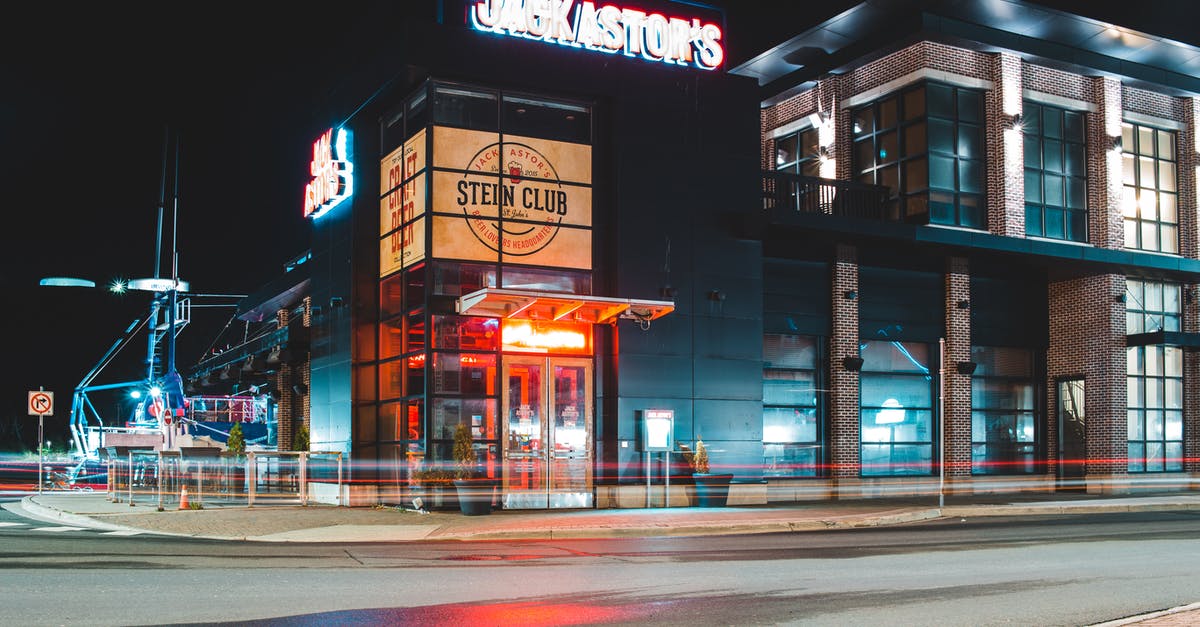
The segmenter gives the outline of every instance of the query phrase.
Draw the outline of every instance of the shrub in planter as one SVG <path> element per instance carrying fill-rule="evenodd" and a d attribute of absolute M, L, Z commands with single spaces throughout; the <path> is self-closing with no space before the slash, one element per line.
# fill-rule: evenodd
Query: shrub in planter
<path fill-rule="evenodd" d="M 496 483 L 485 478 L 479 467 L 479 463 L 475 453 L 470 426 L 465 423 L 460 423 L 455 431 L 453 454 L 455 460 L 454 483 L 457 490 L 460 510 L 464 515 L 483 515 L 491 513 Z"/>
<path fill-rule="evenodd" d="M 696 505 L 700 507 L 723 507 L 727 505 L 729 486 L 733 478 L 733 473 L 711 473 L 707 447 L 702 440 L 697 440 L 695 451 L 691 453 L 685 452 L 685 457 L 692 468 L 692 477 L 695 488 Z"/>

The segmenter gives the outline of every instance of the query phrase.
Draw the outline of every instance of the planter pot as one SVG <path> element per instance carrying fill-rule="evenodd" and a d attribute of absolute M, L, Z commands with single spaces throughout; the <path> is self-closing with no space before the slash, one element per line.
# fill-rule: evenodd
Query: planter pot
<path fill-rule="evenodd" d="M 693 473 L 693 478 L 696 497 L 696 506 L 701 507 L 726 507 L 730 484 L 733 478 L 733 474 L 705 474 Z"/>
<path fill-rule="evenodd" d="M 467 516 L 486 515 L 492 512 L 495 493 L 495 489 L 497 485 L 495 481 L 482 479 L 474 480 L 455 480 L 454 483 L 457 493 L 460 512 Z"/>

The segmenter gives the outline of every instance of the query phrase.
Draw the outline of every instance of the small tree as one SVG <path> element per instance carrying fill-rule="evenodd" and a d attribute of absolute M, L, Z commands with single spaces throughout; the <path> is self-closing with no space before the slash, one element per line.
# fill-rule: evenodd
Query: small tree
<path fill-rule="evenodd" d="M 452 454 L 456 464 L 455 475 L 456 479 L 468 479 L 475 475 L 477 459 L 473 445 L 471 429 L 466 423 L 460 423 L 456 428 L 454 435 L 454 441 Z"/>
<path fill-rule="evenodd" d="M 246 445 L 241 424 L 239 423 L 234 423 L 231 428 L 227 442 L 227 450 L 232 453 L 240 455 L 244 453 L 246 449 Z"/>
<path fill-rule="evenodd" d="M 706 446 L 701 440 L 697 440 L 695 453 L 692 456 L 691 463 L 693 468 L 693 472 L 699 474 L 708 474 L 710 469 L 709 464 L 709 460 Z"/>
<path fill-rule="evenodd" d="M 308 451 L 310 447 L 309 431 L 306 424 L 301 422 L 293 437 L 292 450 L 304 452 Z"/>

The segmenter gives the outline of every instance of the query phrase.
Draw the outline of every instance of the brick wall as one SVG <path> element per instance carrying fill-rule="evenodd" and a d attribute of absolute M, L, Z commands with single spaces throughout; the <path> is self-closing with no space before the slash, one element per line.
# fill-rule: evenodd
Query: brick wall
<path fill-rule="evenodd" d="M 828 440 L 832 448 L 830 460 L 832 466 L 830 474 L 834 478 L 856 478 L 859 474 L 860 448 L 859 421 L 859 372 L 847 370 L 843 364 L 845 357 L 859 357 L 858 300 L 845 298 L 846 291 L 858 291 L 857 248 L 846 245 L 838 245 L 833 269 L 831 301 L 832 305 L 832 336 L 830 342 L 830 400 L 829 415 L 830 431 Z"/>
<path fill-rule="evenodd" d="M 1022 81 L 1024 89 L 1033 91 L 1086 102 L 1092 102 L 1093 90 L 1090 79 L 1085 76 L 1036 65 L 1025 63 L 1022 67 Z"/>
<path fill-rule="evenodd" d="M 988 228 L 991 233 L 1002 236 L 1023 237 L 1025 230 L 1024 199 L 1024 178 L 1022 138 L 1018 132 L 1009 129 L 1011 115 L 1022 113 L 1022 67 L 1020 59 L 1011 53 L 993 54 L 991 79 L 995 88 L 986 94 L 987 174 L 987 213 Z"/>
<path fill-rule="evenodd" d="M 1085 409 L 1087 441 L 1088 476 L 1126 473 L 1127 441 L 1126 418 L 1125 309 L 1116 298 L 1125 291 L 1125 277 L 1118 275 L 1101 275 L 1050 283 L 1048 291 L 1049 311 L 1049 347 L 1047 354 L 1048 393 L 1046 434 L 1051 467 L 1055 466 L 1055 452 L 1057 448 L 1057 391 L 1055 383 L 1059 378 L 1081 376 L 1085 379 Z"/>
<path fill-rule="evenodd" d="M 945 459 L 947 477 L 969 477 L 971 473 L 971 376 L 958 373 L 957 364 L 971 360 L 970 282 L 969 265 L 966 258 L 949 257 L 946 264 L 944 313 L 945 317 L 944 391 Z M 967 305 L 960 308 L 960 303 Z"/>
<path fill-rule="evenodd" d="M 1089 213 L 1088 217 L 1089 243 L 1102 248 L 1119 249 L 1124 248 L 1124 228 L 1120 209 L 1121 189 L 1121 157 L 1119 153 L 1110 150 L 1111 136 L 1119 136 L 1121 88 L 1119 81 L 1106 77 L 1092 78 L 1093 98 L 1099 111 L 1086 114 L 1088 150 L 1088 178 L 1087 185 Z"/>

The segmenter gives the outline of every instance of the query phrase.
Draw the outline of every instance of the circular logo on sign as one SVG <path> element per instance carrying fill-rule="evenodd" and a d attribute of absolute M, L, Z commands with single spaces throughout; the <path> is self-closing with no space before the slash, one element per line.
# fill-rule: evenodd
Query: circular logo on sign
<path fill-rule="evenodd" d="M 475 154 L 468 165 L 468 171 L 458 183 L 457 201 L 473 235 L 490 250 L 513 256 L 528 256 L 542 250 L 554 239 L 568 211 L 567 197 L 553 164 L 538 150 L 524 143 L 504 142 L 489 145 Z M 480 172 L 500 176 L 479 176 Z"/>

